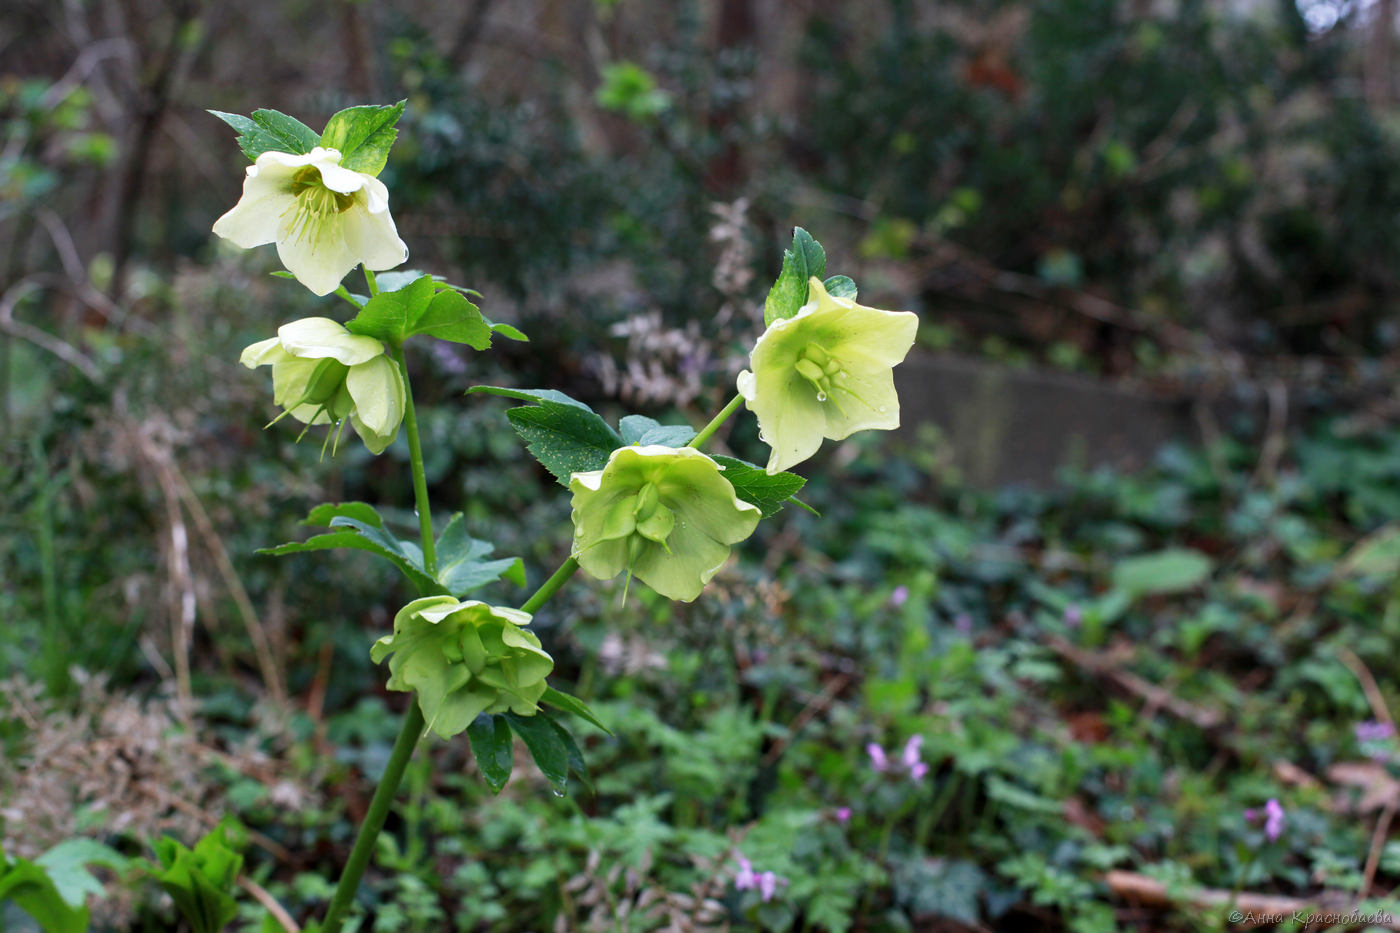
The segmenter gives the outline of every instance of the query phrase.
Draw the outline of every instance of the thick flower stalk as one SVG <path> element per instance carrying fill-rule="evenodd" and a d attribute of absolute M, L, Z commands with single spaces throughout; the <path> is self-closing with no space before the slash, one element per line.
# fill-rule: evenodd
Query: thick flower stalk
<path fill-rule="evenodd" d="M 341 167 L 340 151 L 318 147 L 303 155 L 274 151 L 262 152 L 247 172 L 240 201 L 214 223 L 213 232 L 246 249 L 275 242 L 281 263 L 304 285 L 320 297 L 332 292 L 358 263 L 375 272 L 392 268 L 407 260 L 407 247 L 399 236 L 389 210 L 387 187 L 373 176 Z"/>
<path fill-rule="evenodd" d="M 750 369 L 739 374 L 737 388 L 758 419 L 761 437 L 772 449 L 766 472 L 776 474 L 815 454 L 824 438 L 839 440 L 863 429 L 891 429 L 899 427 L 899 406 L 891 369 L 903 360 L 914 343 L 918 320 L 912 312 L 892 312 L 858 305 L 853 300 L 832 297 L 817 278 L 809 281 L 809 301 L 794 317 L 774 320 L 751 352 Z"/>
<path fill-rule="evenodd" d="M 339 426 L 347 419 L 372 453 L 379 454 L 394 440 L 405 412 L 406 390 L 400 369 L 385 352 L 384 344 L 374 338 L 353 334 L 332 319 L 312 317 L 282 325 L 276 337 L 249 345 L 239 359 L 248 369 L 269 364 L 272 368 L 275 404 L 284 408 L 286 413 L 308 425 L 329 423 Z"/>
<path fill-rule="evenodd" d="M 534 715 L 555 662 L 542 648 L 539 639 L 525 627 L 532 621 L 529 613 L 470 600 L 461 601 L 449 596 L 431 596 L 413 600 L 396 614 L 393 634 L 382 637 L 372 646 L 371 657 L 377 664 L 390 655 L 388 689 L 415 692 L 427 727 L 445 739 L 463 732 L 479 714 L 511 711 L 523 715 Z"/>
<path fill-rule="evenodd" d="M 686 601 L 694 600 L 727 559 L 732 545 L 750 537 L 762 514 L 757 507 L 738 498 L 718 463 L 695 449 L 658 446 L 632 446 L 615 450 L 602 470 L 574 473 L 571 480 L 574 531 L 573 556 L 584 570 L 598 579 L 609 579 L 626 570 L 665 597 Z"/>

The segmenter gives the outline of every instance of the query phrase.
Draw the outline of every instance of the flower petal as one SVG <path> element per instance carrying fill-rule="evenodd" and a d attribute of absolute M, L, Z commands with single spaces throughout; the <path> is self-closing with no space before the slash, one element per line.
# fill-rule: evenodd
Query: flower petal
<path fill-rule="evenodd" d="M 279 220 L 276 241 L 279 258 L 296 279 L 318 296 L 324 296 L 336 290 L 345 276 L 359 263 L 359 257 L 351 251 L 345 240 L 343 222 L 340 215 L 317 223 L 310 229 L 293 230 L 297 212 L 288 210 Z"/>
<path fill-rule="evenodd" d="M 813 388 L 795 372 L 783 381 L 784 389 L 768 392 L 762 403 L 749 405 L 759 419 L 761 438 L 770 445 L 771 454 L 765 471 L 771 475 L 781 472 L 809 458 L 820 448 L 826 430 L 827 416 Z"/>
<path fill-rule="evenodd" d="M 327 153 L 334 153 L 334 158 L 325 157 L 314 163 L 320 172 L 322 183 L 331 190 L 343 194 L 353 194 L 363 189 L 369 176 L 343 167 L 339 165 L 340 154 L 334 150 L 326 150 Z"/>
<path fill-rule="evenodd" d="M 823 405 L 826 417 L 825 438 L 840 440 L 859 430 L 872 429 L 896 429 L 900 425 L 899 403 L 891 368 L 883 367 L 878 370 L 862 372 L 850 365 L 844 378 L 833 382 L 831 398 Z"/>
<path fill-rule="evenodd" d="M 346 378 L 346 385 L 355 405 L 355 418 L 378 436 L 391 439 L 396 435 L 405 411 L 405 391 L 399 366 L 381 353 L 366 362 L 351 366 Z"/>
<path fill-rule="evenodd" d="M 687 602 L 695 599 L 723 565 L 730 554 L 729 546 L 715 541 L 692 526 L 679 525 L 669 540 L 670 554 L 659 545 L 649 543 L 639 554 L 632 568 L 635 576 L 658 593 L 668 598 Z"/>
<path fill-rule="evenodd" d="M 356 194 L 356 205 L 339 216 L 347 248 L 368 268 L 375 272 L 394 268 L 408 259 L 408 247 L 399 236 L 393 219 L 387 208 L 387 191 L 383 192 L 383 207 L 376 212 L 373 208 L 374 199 L 369 196 L 367 189 Z M 374 185 L 383 186 L 377 179 L 369 179 Z"/>
<path fill-rule="evenodd" d="M 304 359 L 332 358 L 348 366 L 353 367 L 385 354 L 383 344 L 374 338 L 350 333 L 343 325 L 329 318 L 311 317 L 288 323 L 278 329 L 278 338 L 285 350 L 296 357 Z"/>
<path fill-rule="evenodd" d="M 271 365 L 292 359 L 291 355 L 284 350 L 278 337 L 274 337 L 254 343 L 245 348 L 240 356 L 240 363 L 250 369 L 263 365 Z"/>
<path fill-rule="evenodd" d="M 274 242 L 277 238 L 281 218 L 294 204 L 295 199 L 291 192 L 291 177 L 294 171 L 272 160 L 262 158 L 275 153 L 264 153 L 255 165 L 248 167 L 240 199 L 235 206 L 219 218 L 213 225 L 212 232 L 246 249 Z"/>

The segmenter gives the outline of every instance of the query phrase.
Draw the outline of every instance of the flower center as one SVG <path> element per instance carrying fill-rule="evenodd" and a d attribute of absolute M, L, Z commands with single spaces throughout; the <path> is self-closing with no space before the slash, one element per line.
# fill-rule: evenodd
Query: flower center
<path fill-rule="evenodd" d="M 291 185 L 294 202 L 287 210 L 294 212 L 287 236 L 291 241 L 296 242 L 306 237 L 316 238 L 319 227 L 329 218 L 350 209 L 356 200 L 353 195 L 333 191 L 324 184 L 320 170 L 315 166 L 304 166 L 293 175 Z"/>
<path fill-rule="evenodd" d="M 795 364 L 795 370 L 816 390 L 818 402 L 825 402 L 832 397 L 833 387 L 839 387 L 844 374 L 841 363 L 833 358 L 819 344 L 811 343 L 803 350 Z"/>

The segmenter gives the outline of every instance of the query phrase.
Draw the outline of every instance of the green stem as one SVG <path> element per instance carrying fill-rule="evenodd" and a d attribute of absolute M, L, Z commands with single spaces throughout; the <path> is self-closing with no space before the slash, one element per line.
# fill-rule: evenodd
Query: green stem
<path fill-rule="evenodd" d="M 436 556 L 430 502 L 428 497 L 418 425 L 405 355 L 401 343 L 393 346 L 393 355 L 402 375 L 405 393 L 404 421 L 409 445 L 416 509 L 418 513 L 421 543 L 425 570 L 430 577 L 436 574 Z"/>
<path fill-rule="evenodd" d="M 572 556 L 565 560 L 555 572 L 539 588 L 527 601 L 520 606 L 520 610 L 529 613 L 533 613 L 552 597 L 574 574 L 579 566 L 578 561 Z"/>
<path fill-rule="evenodd" d="M 742 395 L 736 395 L 686 446 L 697 449 L 701 448 L 727 419 L 737 410 L 744 400 Z"/>
<path fill-rule="evenodd" d="M 358 888 L 359 882 L 366 869 L 402 778 L 425 725 L 423 716 L 415 699 L 409 706 L 385 770 L 375 791 L 330 905 L 322 928 L 325 933 L 339 933 L 342 922 Z"/>
<path fill-rule="evenodd" d="M 379 291 L 375 274 L 366 267 L 362 266 L 369 293 L 371 297 L 377 295 Z"/>

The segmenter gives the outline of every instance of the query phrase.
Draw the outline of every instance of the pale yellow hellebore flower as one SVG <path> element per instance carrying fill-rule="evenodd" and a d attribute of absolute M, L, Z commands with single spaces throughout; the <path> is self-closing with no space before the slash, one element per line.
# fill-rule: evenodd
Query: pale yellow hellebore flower
<path fill-rule="evenodd" d="M 388 690 L 414 691 L 428 728 L 447 739 L 465 730 L 479 714 L 511 711 L 524 716 L 535 715 L 555 662 L 528 627 L 532 617 L 529 613 L 470 600 L 460 601 L 450 596 L 430 596 L 413 600 L 395 615 L 393 633 L 377 640 L 370 653 L 377 664 L 390 654 Z"/>
<path fill-rule="evenodd" d="M 247 170 L 241 200 L 214 223 L 213 232 L 246 249 L 275 242 L 280 259 L 296 279 L 320 297 L 335 291 L 347 273 L 360 263 L 373 272 L 400 266 L 407 258 L 407 247 L 399 237 L 389 210 L 387 187 L 375 177 L 340 166 L 341 152 L 317 146 L 304 155 L 273 151 L 263 152 Z"/>
<path fill-rule="evenodd" d="M 574 525 L 573 554 L 582 568 L 597 579 L 609 579 L 626 570 L 667 598 L 692 601 L 727 560 L 731 545 L 750 537 L 762 514 L 757 506 L 739 499 L 718 463 L 695 449 L 648 445 L 615 449 L 604 469 L 573 474 L 570 481 Z"/>
<path fill-rule="evenodd" d="M 766 471 L 774 475 L 806 459 L 818 450 L 824 438 L 839 440 L 863 429 L 893 429 L 899 427 L 899 405 L 891 369 L 903 360 L 914 343 L 919 319 L 912 312 L 891 312 L 860 305 L 851 300 L 830 296 L 819 279 L 809 280 L 809 300 L 793 318 L 775 320 L 762 335 L 750 355 L 750 369 L 738 374 L 737 388 L 758 420 L 761 438 L 772 448 Z"/>
<path fill-rule="evenodd" d="M 406 392 L 400 368 L 385 352 L 383 344 L 374 338 L 352 334 L 342 324 L 327 318 L 313 317 L 292 322 L 279 328 L 277 336 L 246 347 L 239 361 L 249 369 L 264 365 L 272 365 L 275 404 L 282 406 L 287 414 L 308 425 L 331 423 L 338 425 L 348 417 L 354 429 L 374 455 L 381 453 L 395 438 L 405 411 Z"/>

